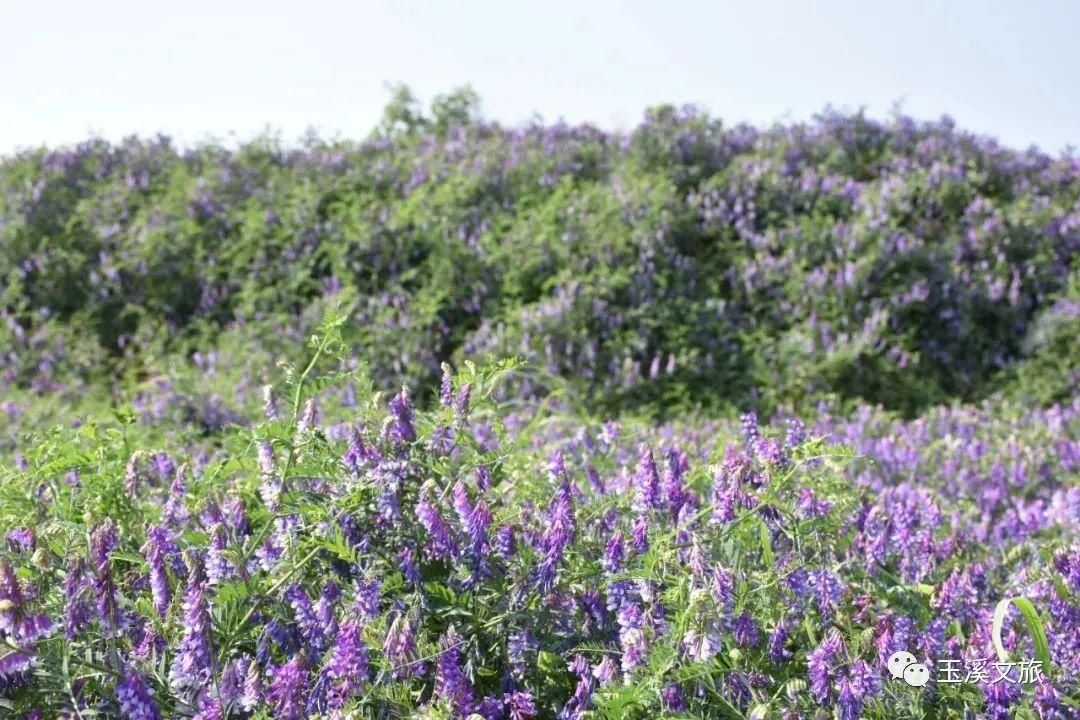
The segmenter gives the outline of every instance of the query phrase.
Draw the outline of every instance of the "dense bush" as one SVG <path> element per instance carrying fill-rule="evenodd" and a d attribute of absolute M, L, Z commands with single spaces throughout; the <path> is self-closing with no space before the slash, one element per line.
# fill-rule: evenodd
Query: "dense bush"
<path fill-rule="evenodd" d="M 308 141 L 302 149 L 285 149 L 271 138 L 244 144 L 233 152 L 210 144 L 182 152 L 164 138 L 26 151 L 0 164 L 0 270 L 4 383 L 44 388 L 155 371 L 163 358 L 213 350 L 222 329 L 245 325 L 261 347 L 285 349 L 279 338 L 327 295 L 347 297 L 353 314 L 346 336 L 383 388 L 435 386 L 441 362 L 491 354 L 525 356 L 536 371 L 524 391 L 542 395 L 565 382 L 597 407 L 671 411 L 684 406 L 775 408 L 833 394 L 913 413 L 936 402 L 978 399 L 1004 386 L 1044 402 L 1074 392 L 1077 378 L 1039 355 L 1062 322 L 1075 329 L 1075 303 L 1064 299 L 1070 282 L 1076 287 L 1080 239 L 1080 159 L 1008 150 L 990 140 L 957 131 L 948 119 L 922 124 L 900 116 L 887 123 L 829 112 L 807 126 L 728 127 L 690 109 L 657 108 L 627 135 L 559 124 L 509 128 L 476 120 L 475 98 L 466 92 L 440 98 L 428 116 L 402 90 L 377 134 L 364 143 Z M 1076 363 L 1075 345 L 1064 332 L 1052 356 Z"/>

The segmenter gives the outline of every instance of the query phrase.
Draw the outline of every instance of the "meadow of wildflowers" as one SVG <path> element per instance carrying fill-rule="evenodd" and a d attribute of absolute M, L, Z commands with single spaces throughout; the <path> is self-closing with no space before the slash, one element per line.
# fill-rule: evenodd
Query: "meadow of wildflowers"
<path fill-rule="evenodd" d="M 938 123 L 827 113 L 808 125 L 732 128 L 691 109 L 656 108 L 629 134 L 560 125 L 505 128 L 476 119 L 465 94 L 425 114 L 402 95 L 365 143 L 309 141 L 290 151 L 268 138 L 229 151 L 211 144 L 182 152 L 162 138 L 23 152 L 0 166 L 0 718 L 437 718 L 470 720 L 716 718 L 1071 720 L 1080 713 L 1080 157 L 1015 151 Z M 907 650 L 931 673 L 923 688 L 892 676 L 888 659 Z"/>

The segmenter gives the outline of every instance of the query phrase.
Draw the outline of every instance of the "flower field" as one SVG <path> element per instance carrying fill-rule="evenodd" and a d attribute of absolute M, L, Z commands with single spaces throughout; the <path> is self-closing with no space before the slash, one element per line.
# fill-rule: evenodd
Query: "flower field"
<path fill-rule="evenodd" d="M 1012 150 L 941 122 L 827 113 L 807 125 L 733 128 L 692 109 L 655 108 L 628 134 L 558 124 L 508 128 L 476 119 L 467 94 L 453 94 L 426 111 L 402 94 L 365 142 L 309 140 L 296 150 L 266 138 L 229 150 L 212 144 L 182 151 L 163 138 L 26 151 L 0 162 L 0 710 L 2 718 L 266 718 L 624 719 L 686 718 L 1070 720 L 1080 712 L 1080 160 Z M 917 681 L 889 660 L 906 651 L 930 676 Z"/>

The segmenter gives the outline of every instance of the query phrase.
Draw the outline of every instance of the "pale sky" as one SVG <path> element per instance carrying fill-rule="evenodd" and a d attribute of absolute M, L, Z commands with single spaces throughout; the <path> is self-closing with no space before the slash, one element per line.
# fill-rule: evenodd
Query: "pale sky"
<path fill-rule="evenodd" d="M 283 2 L 110 0 L 0 0 L 0 154 L 28 145 L 74 143 L 96 134 L 116 141 L 126 135 L 165 132 L 185 145 L 210 137 L 248 139 L 269 126 L 294 141 L 310 126 L 325 134 L 360 138 L 372 128 L 388 98 L 387 82 L 403 81 L 423 99 L 470 82 L 482 97 L 484 116 L 508 123 L 523 122 L 536 112 L 547 120 L 589 121 L 611 129 L 636 125 L 647 106 L 664 102 L 697 104 L 729 123 L 807 119 L 828 105 L 884 117 L 898 100 L 905 112 L 923 120 L 949 113 L 963 129 L 992 135 L 1019 149 L 1034 143 L 1053 154 L 1080 140 L 1080 3 L 1069 0 L 897 0 L 634 2 L 607 0 L 332 1 Z"/>

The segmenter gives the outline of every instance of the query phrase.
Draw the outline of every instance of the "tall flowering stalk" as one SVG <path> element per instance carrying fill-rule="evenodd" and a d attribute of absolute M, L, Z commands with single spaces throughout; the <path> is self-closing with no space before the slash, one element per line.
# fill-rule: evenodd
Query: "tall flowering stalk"
<path fill-rule="evenodd" d="M 185 559 L 188 566 L 188 576 L 184 593 L 182 613 L 182 637 L 170 670 L 170 682 L 177 690 L 198 690 L 213 677 L 214 658 L 211 643 L 211 618 L 206 592 L 207 583 L 201 558 L 196 553 L 188 553 Z"/>
<path fill-rule="evenodd" d="M 149 566 L 149 577 L 154 607 L 162 618 L 166 616 L 171 597 L 166 567 L 166 559 L 169 553 L 174 547 L 166 529 L 158 525 L 151 525 L 147 531 L 147 538 L 142 550 Z"/>
<path fill-rule="evenodd" d="M 540 547 L 543 553 L 538 572 L 539 587 L 545 592 L 549 592 L 554 585 L 557 571 L 563 560 L 566 549 L 574 539 L 575 519 L 571 487 L 568 480 L 564 478 L 557 490 L 549 508 L 547 528 L 541 538 Z"/>
<path fill-rule="evenodd" d="M 91 559 L 94 569 L 93 591 L 96 599 L 98 620 L 105 630 L 117 630 L 119 623 L 119 592 L 113 577 L 110 556 L 119 543 L 117 527 L 110 518 L 95 529 L 91 536 Z"/>
<path fill-rule="evenodd" d="M 460 658 L 463 639 L 457 632 L 452 629 L 440 641 L 441 650 L 436 664 L 435 687 L 435 696 L 448 703 L 460 715 L 468 714 L 473 702 L 473 692 L 472 685 L 462 671 Z"/>
<path fill-rule="evenodd" d="M 91 598 L 92 592 L 84 559 L 76 556 L 69 561 L 64 583 L 65 612 L 65 635 L 70 640 L 75 639 L 92 621 L 94 612 Z"/>

